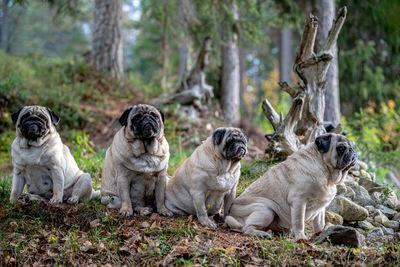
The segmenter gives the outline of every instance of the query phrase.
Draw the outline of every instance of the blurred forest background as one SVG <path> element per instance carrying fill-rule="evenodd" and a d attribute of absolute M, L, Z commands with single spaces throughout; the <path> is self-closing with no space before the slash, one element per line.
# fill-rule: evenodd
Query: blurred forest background
<path fill-rule="evenodd" d="M 89 0 L 3 0 L 0 11 L 1 41 L 0 64 L 0 151 L 9 155 L 11 141 L 14 137 L 10 114 L 25 104 L 39 104 L 48 106 L 60 114 L 62 119 L 59 128 L 66 142 L 74 141 L 77 153 L 101 151 L 103 144 L 99 132 L 105 135 L 110 121 L 116 118 L 130 104 L 145 102 L 176 90 L 194 66 L 205 37 L 210 36 L 212 41 L 208 64 L 205 69 L 207 84 L 214 87 L 214 95 L 208 116 L 224 116 L 228 123 L 242 126 L 247 123 L 262 133 L 272 132 L 272 128 L 262 113 L 260 103 L 267 97 L 278 112 L 287 113 L 291 105 L 289 96 L 281 91 L 278 85 L 279 80 L 297 84 L 292 69 L 305 18 L 311 12 L 319 17 L 321 23 L 332 22 L 336 9 L 347 5 L 348 13 L 337 43 L 337 62 L 333 63 L 338 75 L 329 78 L 327 92 L 339 92 L 340 96 L 326 96 L 327 108 L 332 108 L 324 117 L 336 124 L 340 121 L 348 133 L 349 138 L 356 142 L 360 157 L 368 162 L 381 178 L 391 170 L 394 176 L 400 168 L 400 17 L 400 2 L 396 0 L 301 0 L 243 0 L 237 1 L 153 0 L 113 1 L 106 6 L 109 1 Z M 181 126 L 180 120 L 166 122 L 170 143 L 183 142 L 172 133 Z M 109 38 L 100 35 L 102 19 L 115 19 L 115 23 L 108 28 Z M 101 45 L 108 46 L 114 58 L 107 60 L 97 55 Z M 180 104 L 165 107 L 171 119 L 179 112 Z M 237 76 L 233 88 L 225 89 L 232 84 L 224 80 L 226 72 Z M 330 26 L 320 24 L 320 31 L 326 34 Z M 10 156 L 3 156 L 0 164 L 10 163 Z M 229 96 L 229 92 L 238 90 L 237 97 Z M 230 97 L 231 107 L 223 101 Z M 231 70 L 227 70 L 229 62 L 233 62 Z M 104 15 L 104 9 L 114 13 Z M 196 137 L 196 133 L 189 131 L 189 135 Z M 172 152 L 179 155 L 180 148 Z"/>

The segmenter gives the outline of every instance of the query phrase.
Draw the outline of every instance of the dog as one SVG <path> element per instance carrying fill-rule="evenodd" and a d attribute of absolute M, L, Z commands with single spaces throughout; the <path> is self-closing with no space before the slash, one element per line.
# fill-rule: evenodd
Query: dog
<path fill-rule="evenodd" d="M 267 229 L 278 230 L 291 229 L 295 236 L 296 240 L 307 240 L 304 230 L 306 221 L 312 221 L 315 234 L 322 231 L 325 225 L 325 208 L 332 200 L 336 193 L 336 185 L 342 183 L 348 171 L 356 162 L 357 156 L 354 148 L 348 139 L 342 135 L 334 134 L 324 134 L 316 138 L 315 142 L 309 144 L 302 149 L 294 153 L 283 162 L 271 168 L 261 177 L 254 182 L 237 198 L 233 202 L 228 215 L 225 219 L 225 223 L 233 229 L 238 229 L 247 234 L 260 237 L 269 237 L 268 233 L 263 230 Z"/>
<path fill-rule="evenodd" d="M 16 137 L 12 144 L 12 155 L 13 171 L 12 188 L 10 198 L 11 203 L 16 201 L 20 197 L 26 184 L 28 200 L 44 200 L 54 204 L 61 203 L 66 200 L 69 203 L 85 202 L 89 200 L 93 197 L 99 196 L 100 193 L 92 190 L 92 183 L 90 174 L 84 173 L 78 167 L 68 147 L 62 143 L 61 139 L 55 127 L 59 120 L 58 115 L 49 108 L 40 106 L 26 106 L 11 115 L 12 119 L 16 126 Z"/>
<path fill-rule="evenodd" d="M 158 109 L 150 105 L 140 104 L 141 105 L 132 106 L 125 110 L 119 119 L 122 128 L 115 135 L 111 145 L 107 150 L 106 153 L 102 175 L 102 184 L 101 188 L 102 202 L 110 208 L 114 208 L 119 209 L 119 213 L 126 216 L 132 215 L 134 211 L 144 216 L 151 214 L 154 202 L 156 206 L 157 212 L 164 216 L 173 216 L 172 212 L 165 207 L 165 192 L 166 180 L 169 156 L 169 146 L 164 134 L 164 114 Z"/>
<path fill-rule="evenodd" d="M 167 184 L 166 191 L 166 207 L 174 213 L 182 215 L 196 215 L 200 223 L 204 226 L 215 229 L 217 226 L 215 222 L 207 216 L 218 214 L 223 204 L 225 217 L 235 196 L 236 198 L 236 189 L 240 175 L 240 161 L 247 153 L 247 146 L 248 138 L 239 128 L 218 128 L 214 133 L 203 142 L 200 146 L 196 148 L 192 155 L 183 162 L 177 169 Z"/>

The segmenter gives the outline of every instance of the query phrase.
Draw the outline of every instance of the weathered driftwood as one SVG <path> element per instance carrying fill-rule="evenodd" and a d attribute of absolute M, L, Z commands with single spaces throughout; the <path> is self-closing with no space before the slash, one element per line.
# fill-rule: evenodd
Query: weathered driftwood
<path fill-rule="evenodd" d="M 213 96 L 213 87 L 207 84 L 205 78 L 205 68 L 208 64 L 208 54 L 211 49 L 211 41 L 212 41 L 210 37 L 206 37 L 204 41 L 196 62 L 188 77 L 182 81 L 180 85 L 174 93 L 164 95 L 154 100 L 152 104 L 166 104 L 179 103 L 183 105 L 192 105 L 197 108 L 201 108 L 202 104 L 210 101 Z"/>
<path fill-rule="evenodd" d="M 345 7 L 340 9 L 338 13 L 322 49 L 316 54 L 314 51 L 314 45 L 318 27 L 317 18 L 311 14 L 306 20 L 300 45 L 293 68 L 298 80 L 298 86 L 292 87 L 285 82 L 280 83 L 281 88 L 291 96 L 293 100 L 293 102 L 290 110 L 285 119 L 281 113 L 280 117 L 266 98 L 262 105 L 264 114 L 271 123 L 275 132 L 269 139 L 269 145 L 266 152 L 279 155 L 285 157 L 296 151 L 304 145 L 315 139 L 315 137 L 326 132 L 324 127 L 325 93 L 326 74 L 333 57 L 333 50 L 337 40 L 340 31 L 346 17 L 347 9 Z M 340 126 L 334 131 L 339 131 Z"/>

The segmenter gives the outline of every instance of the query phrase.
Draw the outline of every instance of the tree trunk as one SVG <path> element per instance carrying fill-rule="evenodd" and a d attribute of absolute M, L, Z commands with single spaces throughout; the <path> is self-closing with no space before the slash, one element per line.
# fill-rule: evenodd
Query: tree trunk
<path fill-rule="evenodd" d="M 122 0 L 95 0 L 94 13 L 94 17 L 92 57 L 93 62 L 96 69 L 114 78 L 118 79 L 122 77 L 123 73 L 123 59 L 122 38 L 121 31 L 122 25 L 121 21 L 122 17 Z"/>
<path fill-rule="evenodd" d="M 240 119 L 239 108 L 240 103 L 239 99 L 240 89 L 240 75 L 239 52 L 237 45 L 237 33 L 232 31 L 232 26 L 225 20 L 222 31 L 222 39 L 224 43 L 221 47 L 222 65 L 222 73 L 221 96 L 221 102 L 225 117 L 231 125 L 237 125 Z M 231 14 L 236 21 L 238 18 L 238 10 L 236 0 L 224 0 Z"/>
<path fill-rule="evenodd" d="M 188 50 L 188 48 L 187 26 L 184 13 L 184 5 L 183 0 L 179 0 L 179 2 L 178 19 L 181 26 L 182 27 L 180 35 L 179 56 L 179 64 L 178 77 L 179 83 L 181 83 L 185 81 L 187 73 Z"/>
<path fill-rule="evenodd" d="M 167 64 L 168 66 L 167 50 L 168 46 L 167 41 L 167 36 L 168 16 L 168 1 L 164 0 L 163 7 L 163 11 L 164 15 L 162 25 L 162 52 L 161 56 L 162 66 L 161 89 L 162 88 L 164 92 L 167 88 Z"/>
<path fill-rule="evenodd" d="M 8 50 L 8 6 L 9 0 L 3 0 L 2 3 L 2 16 L 1 35 L 1 49 L 5 51 L 6 53 Z"/>
<path fill-rule="evenodd" d="M 292 37 L 291 29 L 287 27 L 280 31 L 279 42 L 279 80 L 282 82 L 286 82 L 291 85 L 292 79 L 292 65 L 293 63 L 291 47 Z"/>
<path fill-rule="evenodd" d="M 333 52 L 333 59 L 330 65 L 326 76 L 325 99 L 325 103 L 324 120 L 329 121 L 336 125 L 340 123 L 340 107 L 339 92 L 338 69 L 337 50 L 335 45 Z M 328 35 L 329 30 L 332 26 L 333 21 L 335 16 L 335 1 L 329 0 L 312 0 L 312 11 L 314 15 L 318 18 L 318 24 L 319 28 L 317 33 L 315 45 L 315 51 L 320 51 Z"/>

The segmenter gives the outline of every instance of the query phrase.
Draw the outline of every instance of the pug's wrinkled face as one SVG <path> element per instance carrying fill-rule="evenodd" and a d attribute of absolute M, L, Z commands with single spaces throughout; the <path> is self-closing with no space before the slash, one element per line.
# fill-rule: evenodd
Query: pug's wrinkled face
<path fill-rule="evenodd" d="M 133 137 L 143 140 L 149 140 L 163 135 L 164 119 L 164 114 L 158 109 L 153 106 L 144 104 L 139 104 L 141 105 L 132 106 L 125 110 L 119 120 L 122 126 L 125 126 Z"/>
<path fill-rule="evenodd" d="M 221 155 L 227 160 L 238 161 L 242 159 L 248 152 L 247 147 L 248 137 L 244 134 L 242 130 L 238 128 L 229 127 L 225 128 L 223 127 L 217 129 L 213 134 L 213 141 L 214 145 L 218 147 Z"/>
<path fill-rule="evenodd" d="M 337 134 L 324 134 L 316 138 L 315 143 L 318 149 L 322 154 L 324 160 L 334 168 L 339 170 L 346 171 L 356 164 L 357 159 L 357 155 L 354 147 L 351 143 L 345 136 Z"/>
<path fill-rule="evenodd" d="M 16 126 L 17 131 L 17 135 L 31 141 L 35 142 L 46 137 L 52 130 L 52 126 L 57 124 L 60 118 L 50 109 L 46 107 L 38 106 L 25 106 L 18 111 L 12 114 L 12 119 Z"/>

